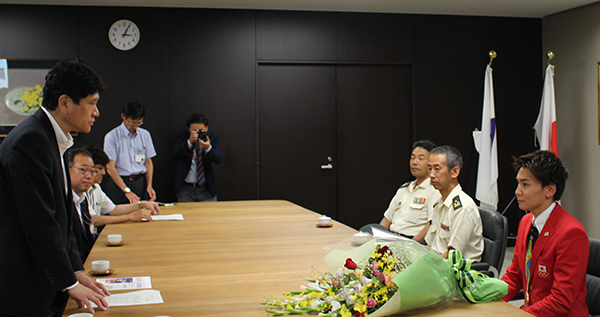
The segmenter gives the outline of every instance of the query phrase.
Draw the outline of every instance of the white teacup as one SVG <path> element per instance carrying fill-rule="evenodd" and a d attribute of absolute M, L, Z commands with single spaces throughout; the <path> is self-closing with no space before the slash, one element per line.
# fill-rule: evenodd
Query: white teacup
<path fill-rule="evenodd" d="M 322 216 L 318 218 L 319 225 L 324 226 L 329 225 L 331 221 L 331 218 L 325 215 Z"/>
<path fill-rule="evenodd" d="M 99 260 L 95 261 L 92 261 L 92 268 L 94 272 L 103 273 L 103 272 L 107 272 L 110 268 L 110 261 L 106 260 Z"/>
<path fill-rule="evenodd" d="M 121 243 L 122 239 L 122 235 L 120 234 L 109 234 L 108 236 L 107 234 L 108 242 L 111 244 L 117 244 Z"/>
<path fill-rule="evenodd" d="M 360 245 L 361 245 L 365 243 L 370 240 L 370 235 L 361 231 L 353 235 L 354 243 Z"/>

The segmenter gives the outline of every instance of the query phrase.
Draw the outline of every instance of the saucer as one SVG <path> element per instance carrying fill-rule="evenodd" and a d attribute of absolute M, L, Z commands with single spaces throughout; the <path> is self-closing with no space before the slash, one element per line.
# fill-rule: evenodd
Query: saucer
<path fill-rule="evenodd" d="M 112 244 L 108 242 L 103 243 L 107 246 L 113 247 L 114 246 L 122 246 L 124 244 L 122 240 L 120 243 Z"/>
<path fill-rule="evenodd" d="M 333 223 L 330 223 L 326 225 L 322 225 L 317 223 L 316 226 L 320 228 L 325 228 L 334 226 L 333 225 Z"/>
<path fill-rule="evenodd" d="M 95 276 L 99 276 L 112 275 L 110 274 L 114 273 L 114 269 L 109 269 L 108 271 L 104 272 L 97 272 L 93 270 L 90 270 L 89 273 L 90 275 Z"/>

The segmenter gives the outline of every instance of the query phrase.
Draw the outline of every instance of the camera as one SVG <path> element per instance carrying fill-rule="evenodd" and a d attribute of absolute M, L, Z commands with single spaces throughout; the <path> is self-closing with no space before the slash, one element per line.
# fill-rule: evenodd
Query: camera
<path fill-rule="evenodd" d="M 200 129 L 196 131 L 198 135 L 198 138 L 204 142 L 208 141 L 207 140 L 207 132 L 202 129 Z"/>

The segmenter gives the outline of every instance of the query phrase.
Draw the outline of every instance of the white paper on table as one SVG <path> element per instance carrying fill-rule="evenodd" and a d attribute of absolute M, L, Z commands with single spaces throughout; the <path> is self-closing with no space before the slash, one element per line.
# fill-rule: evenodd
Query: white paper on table
<path fill-rule="evenodd" d="M 96 281 L 101 283 L 105 285 L 109 291 L 116 290 L 126 290 L 139 289 L 152 288 L 151 280 L 150 276 L 146 276 L 142 277 L 130 277 L 108 278 L 96 279 Z"/>
<path fill-rule="evenodd" d="M 169 215 L 155 215 L 151 216 L 153 221 L 158 221 L 177 220 L 184 220 L 184 219 L 182 214 L 171 214 Z"/>
<path fill-rule="evenodd" d="M 378 229 L 374 227 L 372 227 L 373 237 L 377 239 L 377 244 L 383 243 L 387 241 L 396 241 L 401 239 L 410 240 L 408 238 Z"/>
<path fill-rule="evenodd" d="M 129 306 L 136 305 L 155 304 L 164 303 L 160 291 L 156 290 L 143 290 L 126 293 L 114 294 L 105 298 L 109 306 L 109 307 L 120 306 Z M 91 302 L 93 309 L 98 307 L 95 303 Z"/>

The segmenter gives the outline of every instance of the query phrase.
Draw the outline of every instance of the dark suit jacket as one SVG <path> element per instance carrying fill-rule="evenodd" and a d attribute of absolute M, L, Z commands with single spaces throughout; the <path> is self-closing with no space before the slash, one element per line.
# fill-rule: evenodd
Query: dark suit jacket
<path fill-rule="evenodd" d="M 57 140 L 49 118 L 41 109 L 34 113 L 10 132 L 0 146 L 0 297 L 0 314 L 27 316 L 45 316 L 55 304 L 55 299 L 65 305 L 68 295 L 61 290 L 76 283 L 74 272 L 83 269 L 72 230 L 73 221 L 72 212 L 72 195 L 68 176 L 68 190 L 66 191 Z"/>
<path fill-rule="evenodd" d="M 586 276 L 589 254 L 589 239 L 580 222 L 573 217 L 557 204 L 541 231 L 532 251 L 530 289 L 530 306 L 523 310 L 537 316 L 588 316 L 588 308 L 586 302 Z M 513 260 L 511 265 L 502 279 L 509 284 L 509 292 L 502 300 L 510 300 L 522 289 L 526 287 L 527 280 L 525 266 L 525 259 L 527 251 L 528 236 L 532 223 L 533 214 L 529 213 L 522 218 L 519 227 Z"/>
<path fill-rule="evenodd" d="M 178 133 L 176 142 L 172 154 L 174 159 L 178 161 L 178 167 L 175 179 L 175 185 L 176 193 L 178 193 L 185 180 L 185 179 L 189 172 L 193 155 L 193 150 L 189 149 L 187 145 L 187 141 L 190 135 L 190 132 L 186 130 Z M 217 186 L 213 170 L 212 163 L 220 164 L 222 160 L 219 137 L 216 133 L 210 132 L 207 132 L 212 148 L 208 153 L 205 152 L 202 159 L 206 180 L 212 193 L 215 195 L 217 194 Z"/>

